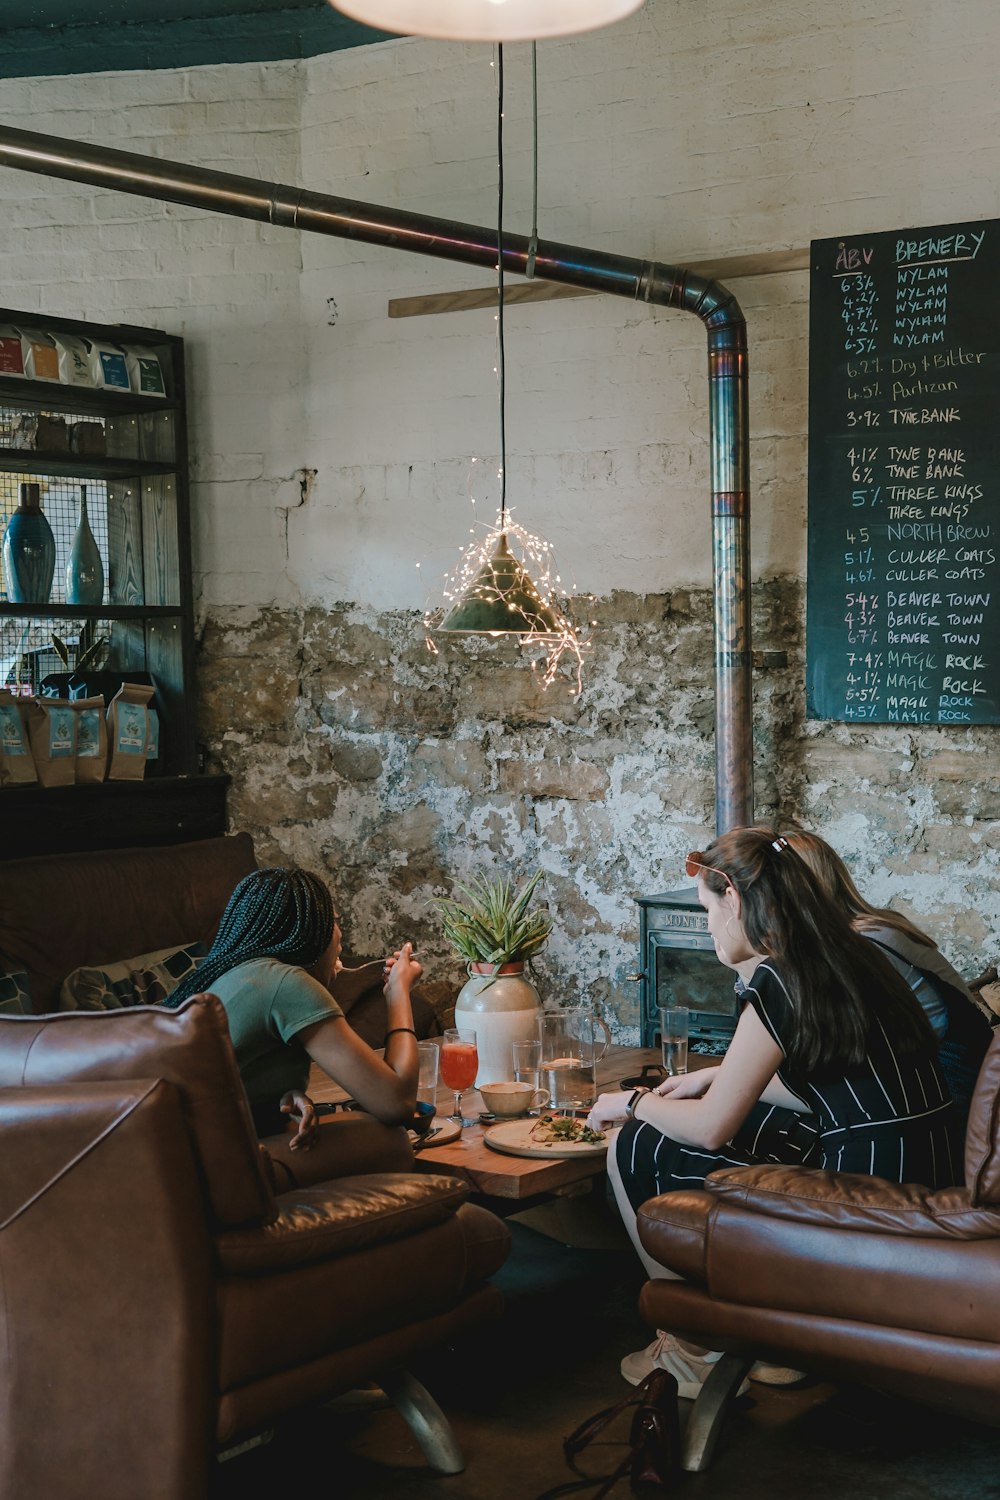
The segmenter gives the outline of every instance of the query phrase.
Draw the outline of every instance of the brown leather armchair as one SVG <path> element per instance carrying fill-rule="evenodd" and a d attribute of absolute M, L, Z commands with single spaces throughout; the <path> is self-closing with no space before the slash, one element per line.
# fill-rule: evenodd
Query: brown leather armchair
<path fill-rule="evenodd" d="M 269 1160 L 256 1141 L 220 1003 L 198 995 L 174 1012 L 154 1008 L 41 1017 L 0 1017 L 0 1452 L 0 1500 L 93 1500 L 204 1500 L 213 1453 L 258 1433 L 285 1412 L 375 1378 L 397 1402 L 435 1466 L 451 1472 L 462 1464 L 443 1418 L 427 1393 L 404 1373 L 410 1358 L 499 1312 L 500 1295 L 487 1281 L 508 1254 L 509 1233 L 493 1215 L 464 1201 L 469 1189 L 452 1177 L 371 1169 L 377 1160 L 370 1143 L 359 1152 L 366 1172 L 275 1194 Z M 387 1137 L 397 1165 L 411 1160 L 404 1134 L 369 1123 Z M 347 1156 L 364 1133 L 364 1121 L 346 1121 Z"/>
<path fill-rule="evenodd" d="M 937 1192 L 860 1175 L 778 1166 L 733 1167 L 711 1174 L 704 1191 L 674 1192 L 649 1200 L 638 1213 L 640 1239 L 652 1257 L 685 1279 L 648 1281 L 640 1294 L 640 1312 L 651 1325 L 726 1352 L 691 1412 L 684 1467 L 707 1468 L 727 1404 L 754 1360 L 761 1358 L 831 1378 L 847 1378 L 1000 1426 L 1000 1034 L 996 1035 L 981 1069 L 970 1112 L 965 1151 L 965 1186 Z"/>

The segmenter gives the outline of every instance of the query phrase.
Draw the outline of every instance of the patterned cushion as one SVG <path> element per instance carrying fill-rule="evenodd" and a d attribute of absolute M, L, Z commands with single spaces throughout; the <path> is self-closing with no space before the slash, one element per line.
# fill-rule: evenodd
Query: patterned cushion
<path fill-rule="evenodd" d="M 74 971 L 63 981 L 59 998 L 59 1010 L 110 1010 L 141 1005 L 158 1005 L 166 998 L 185 975 L 197 966 L 208 950 L 203 943 L 192 943 L 180 949 L 172 947 L 100 967 L 83 967 Z"/>
<path fill-rule="evenodd" d="M 32 1007 L 27 974 L 22 971 L 0 975 L 0 1013 L 15 1014 L 32 1014 Z"/>

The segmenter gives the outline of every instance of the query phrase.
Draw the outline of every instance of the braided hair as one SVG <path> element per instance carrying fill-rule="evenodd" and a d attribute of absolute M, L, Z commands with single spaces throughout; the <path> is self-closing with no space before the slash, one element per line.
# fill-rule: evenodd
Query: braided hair
<path fill-rule="evenodd" d="M 192 994 L 211 990 L 213 983 L 237 965 L 267 956 L 304 969 L 313 966 L 325 953 L 333 937 L 335 918 L 331 895 L 323 881 L 302 869 L 274 867 L 255 871 L 240 880 L 228 902 L 211 949 L 200 965 L 182 980 L 163 1003 L 168 1008 L 176 1008 Z"/>

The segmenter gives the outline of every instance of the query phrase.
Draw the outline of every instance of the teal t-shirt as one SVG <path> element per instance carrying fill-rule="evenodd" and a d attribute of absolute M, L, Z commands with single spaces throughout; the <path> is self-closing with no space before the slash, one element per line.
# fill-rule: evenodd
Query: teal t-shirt
<path fill-rule="evenodd" d="M 226 1011 L 238 1067 L 247 1092 L 258 1133 L 273 1133 L 283 1129 L 284 1119 L 279 1108 L 281 1096 L 290 1089 L 305 1090 L 308 1079 L 311 1058 L 296 1037 L 305 1028 L 322 1021 L 343 1016 L 342 1009 L 325 987 L 303 970 L 266 957 L 234 967 L 212 984 L 212 990 L 220 999 Z"/>

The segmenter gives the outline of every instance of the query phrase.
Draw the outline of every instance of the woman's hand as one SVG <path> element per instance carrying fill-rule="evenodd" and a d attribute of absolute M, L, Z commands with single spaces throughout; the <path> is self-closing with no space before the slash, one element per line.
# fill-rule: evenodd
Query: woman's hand
<path fill-rule="evenodd" d="M 688 1074 L 671 1076 L 652 1091 L 659 1096 L 669 1096 L 676 1099 L 687 1099 L 703 1097 L 719 1070 L 719 1066 L 711 1066 Z"/>
<path fill-rule="evenodd" d="M 288 1142 L 290 1151 L 307 1150 L 316 1142 L 318 1127 L 315 1107 L 309 1095 L 297 1090 L 285 1092 L 280 1101 L 280 1110 L 292 1120 L 297 1122 L 297 1129 Z"/>
<path fill-rule="evenodd" d="M 603 1130 L 608 1127 L 622 1124 L 627 1117 L 627 1106 L 632 1096 L 632 1092 L 612 1092 L 599 1095 L 588 1116 L 586 1123 L 593 1130 Z"/>
<path fill-rule="evenodd" d="M 387 1001 L 409 995 L 410 988 L 419 978 L 423 972 L 422 966 L 412 957 L 412 943 L 407 942 L 386 959 L 383 974 L 385 982 L 384 991 Z"/>

